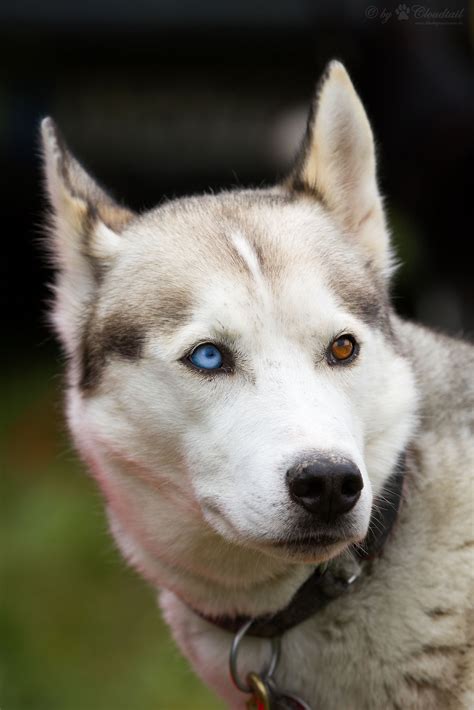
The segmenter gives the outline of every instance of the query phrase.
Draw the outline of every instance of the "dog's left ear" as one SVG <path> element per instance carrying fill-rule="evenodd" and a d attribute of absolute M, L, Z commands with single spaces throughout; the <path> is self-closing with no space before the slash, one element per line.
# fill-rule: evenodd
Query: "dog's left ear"
<path fill-rule="evenodd" d="M 86 257 L 105 261 L 114 254 L 120 241 L 117 237 L 135 216 L 132 212 L 116 203 L 91 177 L 69 151 L 59 131 L 51 118 L 47 117 L 41 123 L 42 144 L 44 157 L 46 184 L 56 224 L 56 248 L 59 256 L 64 255 L 66 262 L 71 251 L 79 251 Z"/>
<path fill-rule="evenodd" d="M 52 209 L 48 219 L 49 229 L 48 247 L 56 268 L 55 293 L 55 303 L 52 316 L 57 330 L 68 352 L 74 352 L 78 345 L 81 329 L 88 311 L 96 296 L 101 275 L 116 259 L 124 244 L 123 232 L 136 216 L 132 212 L 115 202 L 84 169 L 70 152 L 51 118 L 42 120 L 41 128 L 46 186 Z"/>
<path fill-rule="evenodd" d="M 377 184 L 375 152 L 372 131 L 363 106 L 343 65 L 337 61 L 332 61 L 321 79 L 309 117 L 306 135 L 295 169 L 289 180 L 290 189 L 301 191 L 320 200 L 332 214 L 343 230 L 357 239 L 374 265 L 386 272 L 390 271 L 390 249 L 382 203 Z"/>

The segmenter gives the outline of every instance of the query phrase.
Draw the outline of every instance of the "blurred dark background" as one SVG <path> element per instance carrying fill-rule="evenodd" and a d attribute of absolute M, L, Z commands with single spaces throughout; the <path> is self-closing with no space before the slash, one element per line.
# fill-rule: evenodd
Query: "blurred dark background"
<path fill-rule="evenodd" d="M 151 593 L 121 563 L 107 537 L 97 495 L 70 452 L 62 431 L 60 360 L 44 314 L 50 273 L 39 242 L 45 206 L 41 185 L 37 122 L 43 115 L 53 114 L 77 157 L 122 201 L 138 210 L 151 207 L 164 197 L 236 185 L 261 185 L 286 175 L 301 136 L 315 82 L 328 60 L 336 56 L 345 62 L 371 118 L 379 150 L 380 180 L 402 266 L 393 288 L 398 311 L 451 333 L 469 335 L 473 332 L 472 241 L 473 75 L 467 4 L 453 0 L 422 6 L 335 0 L 244 0 L 238 3 L 104 0 L 71 4 L 60 0 L 24 0 L 0 4 L 0 131 L 3 246 L 1 286 L 4 309 L 2 386 L 5 457 L 2 569 L 5 580 L 0 627 L 0 651 L 5 656 L 0 678 L 1 709 L 72 709 L 217 707 L 181 662 L 160 624 Z"/>

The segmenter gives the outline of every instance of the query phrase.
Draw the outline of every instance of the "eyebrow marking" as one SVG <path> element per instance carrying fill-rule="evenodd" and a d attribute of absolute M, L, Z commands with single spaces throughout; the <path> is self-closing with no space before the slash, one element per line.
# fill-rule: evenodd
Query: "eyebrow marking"
<path fill-rule="evenodd" d="M 110 318 L 99 331 L 93 327 L 84 334 L 80 350 L 81 370 L 79 386 L 84 393 L 93 391 L 100 382 L 102 372 L 106 365 L 109 358 L 115 356 L 130 361 L 136 361 L 141 357 L 145 338 L 143 329 L 136 323 L 115 316 Z"/>

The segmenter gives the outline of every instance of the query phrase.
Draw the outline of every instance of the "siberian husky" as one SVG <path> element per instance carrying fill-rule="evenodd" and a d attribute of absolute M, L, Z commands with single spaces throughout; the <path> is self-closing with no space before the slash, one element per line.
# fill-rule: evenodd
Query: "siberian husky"
<path fill-rule="evenodd" d="M 243 707 L 247 697 L 230 679 L 228 665 L 231 643 L 241 623 L 248 631 L 240 644 L 236 683 L 273 707 L 298 707 L 297 701 L 277 699 L 277 693 L 294 694 L 317 710 L 454 709 L 474 707 L 472 604 L 473 551 L 472 482 L 474 447 L 472 437 L 474 383 L 472 347 L 400 319 L 389 304 L 389 282 L 395 263 L 377 183 L 373 137 L 365 111 L 344 67 L 334 60 L 319 83 L 301 150 L 290 177 L 271 189 L 247 189 L 175 200 L 139 215 L 115 203 L 82 168 L 65 146 L 50 118 L 42 122 L 46 181 L 51 204 L 50 245 L 57 266 L 53 323 L 68 356 L 67 417 L 76 446 L 104 493 L 111 532 L 126 559 L 158 590 L 161 607 L 179 647 L 203 680 L 231 707 Z M 273 641 L 263 637 L 280 636 L 280 658 L 271 676 L 266 668 Z"/>

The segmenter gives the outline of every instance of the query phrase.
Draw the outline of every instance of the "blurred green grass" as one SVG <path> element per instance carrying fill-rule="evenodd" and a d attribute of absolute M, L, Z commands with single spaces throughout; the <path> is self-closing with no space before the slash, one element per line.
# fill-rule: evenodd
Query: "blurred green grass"
<path fill-rule="evenodd" d="M 53 375 L 51 364 L 27 364 L 2 379 L 3 408 L 0 416 L 2 452 L 0 540 L 0 710 L 194 710 L 224 708 L 199 681 L 177 651 L 163 622 L 156 604 L 154 591 L 125 566 L 108 535 L 100 498 L 92 481 L 74 455 L 64 430 L 60 379 Z"/>

